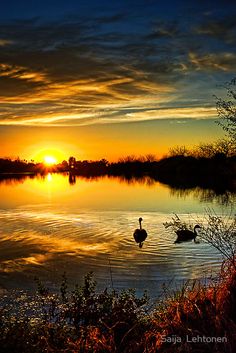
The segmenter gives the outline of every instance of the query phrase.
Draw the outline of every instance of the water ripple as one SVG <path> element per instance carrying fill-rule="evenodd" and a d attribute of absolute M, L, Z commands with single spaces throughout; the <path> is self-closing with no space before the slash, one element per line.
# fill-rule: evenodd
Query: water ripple
<path fill-rule="evenodd" d="M 138 288 L 153 288 L 153 280 L 158 284 L 174 277 L 177 281 L 188 278 L 197 278 L 202 276 L 204 270 L 213 270 L 219 268 L 220 255 L 207 244 L 201 243 L 174 244 L 175 235 L 162 226 L 168 215 L 155 212 L 143 212 L 144 226 L 148 232 L 148 236 L 141 250 L 133 239 L 133 232 L 137 225 L 137 213 L 131 212 L 109 211 L 105 212 L 93 211 L 78 211 L 78 214 L 70 213 L 66 210 L 60 213 L 51 210 L 39 205 L 38 207 L 12 210 L 0 212 L 0 225 L 2 230 L 0 234 L 0 246 L 4 246 L 4 254 L 0 254 L 1 266 L 1 272 L 14 276 L 17 272 L 25 276 L 27 271 L 32 272 L 48 278 L 47 271 L 56 277 L 58 273 L 65 271 L 77 281 L 89 270 L 93 270 L 98 278 L 108 281 L 112 271 L 113 279 L 117 286 L 130 287 L 134 282 Z"/>

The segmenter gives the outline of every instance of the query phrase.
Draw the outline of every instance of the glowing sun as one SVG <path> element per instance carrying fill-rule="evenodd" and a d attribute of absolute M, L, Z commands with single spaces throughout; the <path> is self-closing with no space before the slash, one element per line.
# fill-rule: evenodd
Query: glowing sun
<path fill-rule="evenodd" d="M 57 163 L 57 160 L 52 156 L 45 156 L 44 159 L 44 164 L 48 165 L 52 165 Z"/>

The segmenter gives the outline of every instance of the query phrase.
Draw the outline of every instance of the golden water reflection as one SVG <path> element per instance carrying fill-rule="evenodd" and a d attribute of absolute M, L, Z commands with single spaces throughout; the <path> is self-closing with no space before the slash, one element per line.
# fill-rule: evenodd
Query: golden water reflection
<path fill-rule="evenodd" d="M 235 193 L 227 192 L 223 194 L 217 194 L 212 190 L 199 188 L 185 189 L 172 188 L 168 186 L 155 181 L 149 177 L 136 178 L 114 177 L 78 177 L 68 174 L 49 174 L 44 175 L 31 176 L 23 175 L 16 175 L 10 178 L 0 179 L 0 188 L 1 196 L 0 207 L 11 207 L 15 205 L 26 204 L 35 204 L 44 202 L 56 204 L 66 203 L 73 208 L 75 203 L 80 207 L 101 209 L 104 208 L 125 208 L 132 209 L 132 208 L 161 210 L 178 213 L 180 208 L 186 212 L 194 212 L 200 209 L 199 202 L 209 204 L 206 206 L 227 205 L 235 203 Z M 186 202 L 189 203 L 186 208 Z M 187 201 L 183 203 L 183 199 Z"/>
<path fill-rule="evenodd" d="M 82 280 L 83 275 L 92 269 L 95 273 L 96 279 L 104 286 L 110 286 L 110 265 L 115 286 L 120 288 L 134 287 L 141 291 L 146 287 L 154 295 L 159 292 L 163 282 L 173 279 L 180 281 L 184 279 L 202 277 L 203 273 L 219 269 L 220 255 L 204 243 L 190 243 L 178 246 L 174 243 L 175 235 L 163 227 L 163 222 L 167 221 L 172 214 L 176 213 L 191 223 L 204 214 L 205 208 L 213 205 L 207 200 L 200 200 L 196 196 L 200 191 L 193 190 L 185 194 L 177 194 L 168 187 L 147 178 L 135 180 L 112 178 L 76 178 L 76 183 L 70 184 L 68 180 L 69 175 L 50 174 L 34 178 L 29 177 L 0 183 L 1 198 L 0 205 L 0 287 L 13 288 L 32 288 L 34 275 L 39 276 L 50 285 L 59 282 L 64 271 L 67 272 L 71 285 Z M 143 226 L 149 234 L 141 250 L 133 240 L 133 232 L 137 227 L 139 216 L 144 218 Z M 221 206 L 215 211 L 221 212 Z"/>

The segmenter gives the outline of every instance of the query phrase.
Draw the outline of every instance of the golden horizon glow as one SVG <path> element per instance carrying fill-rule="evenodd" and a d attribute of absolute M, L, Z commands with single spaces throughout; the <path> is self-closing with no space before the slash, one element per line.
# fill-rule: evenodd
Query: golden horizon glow
<path fill-rule="evenodd" d="M 48 165 L 49 166 L 56 164 L 57 162 L 56 158 L 52 156 L 45 156 L 44 159 L 44 164 Z"/>
<path fill-rule="evenodd" d="M 63 143 L 60 144 L 51 142 L 50 145 L 47 141 L 44 145 L 41 143 L 31 146 L 31 152 L 29 148 L 26 148 L 25 151 L 28 156 L 30 153 L 30 159 L 37 163 L 42 163 L 46 165 L 47 166 L 51 166 L 58 163 L 62 162 L 63 160 L 67 160 L 68 158 L 69 150 L 65 155 L 65 152 L 61 148 L 65 149 L 65 147 Z"/>

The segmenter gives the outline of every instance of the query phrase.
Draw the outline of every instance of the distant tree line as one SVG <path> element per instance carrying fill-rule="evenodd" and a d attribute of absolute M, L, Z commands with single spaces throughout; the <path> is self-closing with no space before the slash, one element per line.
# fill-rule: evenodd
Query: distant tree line
<path fill-rule="evenodd" d="M 45 174 L 49 172 L 52 172 L 57 171 L 57 166 L 53 166 L 47 167 L 42 163 L 35 163 L 32 161 L 28 162 L 27 160 L 21 160 L 19 157 L 15 159 L 5 158 L 0 158 L 0 173 L 11 173 L 15 174 L 20 173 L 29 173 L 33 174 L 38 173 Z"/>
<path fill-rule="evenodd" d="M 177 156 L 190 156 L 196 158 L 225 158 L 232 157 L 236 156 L 236 144 L 232 139 L 228 139 L 224 138 L 226 139 L 221 139 L 211 143 L 201 143 L 193 149 L 189 149 L 184 146 L 177 146 L 170 149 L 168 156 L 172 157 Z"/>
<path fill-rule="evenodd" d="M 34 170 L 35 166 L 35 164 L 31 162 L 29 163 L 25 160 L 21 160 L 18 158 L 14 160 L 13 160 L 9 158 L 0 158 L 0 169 L 1 173 L 16 173 L 27 172 L 31 172 Z"/>
<path fill-rule="evenodd" d="M 69 173 L 73 182 L 73 175 L 89 177 L 100 176 L 121 176 L 127 179 L 134 178 L 139 178 L 148 176 L 157 181 L 168 184 L 173 187 L 184 188 L 189 188 L 199 186 L 205 188 L 213 188 L 220 193 L 223 190 L 235 190 L 236 162 L 236 155 L 235 146 L 232 141 L 222 140 L 214 143 L 202 144 L 191 150 L 188 149 L 184 146 L 178 146 L 170 150 L 168 155 L 159 160 L 154 155 L 140 156 L 142 157 L 128 156 L 115 162 L 108 162 L 105 158 L 97 161 L 85 160 L 78 160 L 74 157 L 70 157 L 68 160 L 53 166 L 46 166 L 41 163 L 34 163 L 19 159 L 13 160 L 0 158 L 0 172 L 14 174 L 14 173 L 45 174 L 49 172 Z"/>

